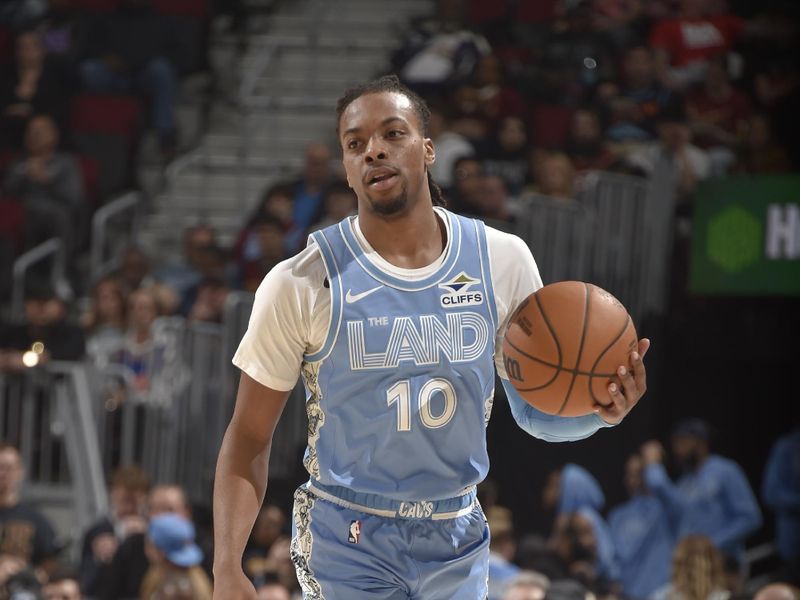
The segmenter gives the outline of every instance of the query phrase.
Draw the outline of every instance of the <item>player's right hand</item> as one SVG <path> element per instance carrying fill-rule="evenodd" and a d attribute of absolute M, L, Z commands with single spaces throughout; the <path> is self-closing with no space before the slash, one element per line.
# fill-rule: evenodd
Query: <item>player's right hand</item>
<path fill-rule="evenodd" d="M 213 596 L 213 600 L 257 600 L 257 593 L 254 586 L 247 577 L 241 568 L 239 569 L 231 569 L 229 573 L 218 574 L 215 569 Z"/>

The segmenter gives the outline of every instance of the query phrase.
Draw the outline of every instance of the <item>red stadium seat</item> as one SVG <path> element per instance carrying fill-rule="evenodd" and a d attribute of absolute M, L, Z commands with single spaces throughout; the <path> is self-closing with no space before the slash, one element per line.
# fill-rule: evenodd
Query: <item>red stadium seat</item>
<path fill-rule="evenodd" d="M 479 25 L 502 19 L 507 16 L 509 8 L 508 0 L 494 0 L 490 3 L 485 0 L 470 0 L 468 8 L 468 19 L 473 24 Z"/>
<path fill-rule="evenodd" d="M 555 18 L 555 8 L 558 0 L 521 0 L 517 9 L 516 20 L 519 22 L 534 24 L 543 23 L 551 21 Z"/>
<path fill-rule="evenodd" d="M 540 104 L 533 107 L 530 121 L 533 131 L 533 141 L 535 146 L 550 148 L 563 148 L 567 138 L 572 117 L 572 109 L 558 105 Z"/>
<path fill-rule="evenodd" d="M 18 200 L 14 198 L 0 196 L 0 237 L 10 240 L 15 250 L 18 251 L 22 248 L 24 231 L 24 211 L 22 203 Z"/>

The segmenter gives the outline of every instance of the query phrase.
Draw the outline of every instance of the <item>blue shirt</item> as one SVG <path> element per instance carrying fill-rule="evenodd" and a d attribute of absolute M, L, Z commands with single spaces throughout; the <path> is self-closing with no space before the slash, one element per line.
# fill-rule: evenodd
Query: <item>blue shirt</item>
<path fill-rule="evenodd" d="M 695 472 L 685 474 L 674 485 L 670 480 L 663 466 L 659 464 L 650 465 L 645 470 L 645 479 L 648 486 L 667 506 L 668 512 L 678 520 L 677 539 L 690 534 L 699 534 L 708 536 L 718 549 L 740 560 L 743 558 L 745 538 L 761 526 L 761 513 L 752 490 L 741 468 L 731 460 L 715 455 L 710 455 Z"/>
<path fill-rule="evenodd" d="M 776 542 L 779 554 L 785 559 L 797 559 L 800 555 L 800 429 L 778 439 L 773 446 L 766 464 L 762 488 L 762 497 L 766 505 L 775 511 Z"/>
<path fill-rule="evenodd" d="M 609 513 L 608 523 L 615 546 L 620 567 L 621 581 L 625 593 L 636 598 L 647 597 L 668 581 L 670 575 L 672 554 L 675 542 L 674 528 L 661 501 L 657 497 L 650 495 L 635 495 L 628 501 L 618 506 Z"/>

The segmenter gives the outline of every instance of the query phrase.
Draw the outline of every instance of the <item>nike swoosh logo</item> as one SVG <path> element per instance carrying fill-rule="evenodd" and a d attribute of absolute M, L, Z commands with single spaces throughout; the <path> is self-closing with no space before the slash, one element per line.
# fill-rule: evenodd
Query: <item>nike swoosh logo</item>
<path fill-rule="evenodd" d="M 347 303 L 354 303 L 381 289 L 384 285 L 380 285 L 376 287 L 357 294 L 352 294 L 352 292 L 349 288 L 346 294 L 345 299 Z"/>

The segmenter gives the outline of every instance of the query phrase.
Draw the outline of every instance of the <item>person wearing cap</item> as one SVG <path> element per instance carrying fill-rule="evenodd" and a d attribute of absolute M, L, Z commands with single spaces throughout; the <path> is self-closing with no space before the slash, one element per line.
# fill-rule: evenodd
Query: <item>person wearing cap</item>
<path fill-rule="evenodd" d="M 210 580 L 200 566 L 203 559 L 203 552 L 195 542 L 195 528 L 191 521 L 178 513 L 165 513 L 152 518 L 148 526 L 146 550 L 151 565 L 142 583 L 139 600 L 176 600 L 186 598 L 194 600 L 212 600 L 212 588 Z"/>
<path fill-rule="evenodd" d="M 744 554 L 744 544 L 746 537 L 760 527 L 762 518 L 754 493 L 741 467 L 731 460 L 710 452 L 710 427 L 704 420 L 693 418 L 680 422 L 673 431 L 671 441 L 672 453 L 682 473 L 677 482 L 672 482 L 663 466 L 664 452 L 658 442 L 648 442 L 641 448 L 645 466 L 645 480 L 648 487 L 664 502 L 668 512 L 677 522 L 677 536 L 678 540 L 690 534 L 699 534 L 707 536 L 719 550 L 741 562 Z"/>
<path fill-rule="evenodd" d="M 675 523 L 669 519 L 663 501 L 648 488 L 644 480 L 644 463 L 640 453 L 635 453 L 626 460 L 624 482 L 630 497 L 627 501 L 615 507 L 608 515 L 608 522 L 620 567 L 622 591 L 632 598 L 646 598 L 669 580 L 672 553 L 675 545 Z"/>

